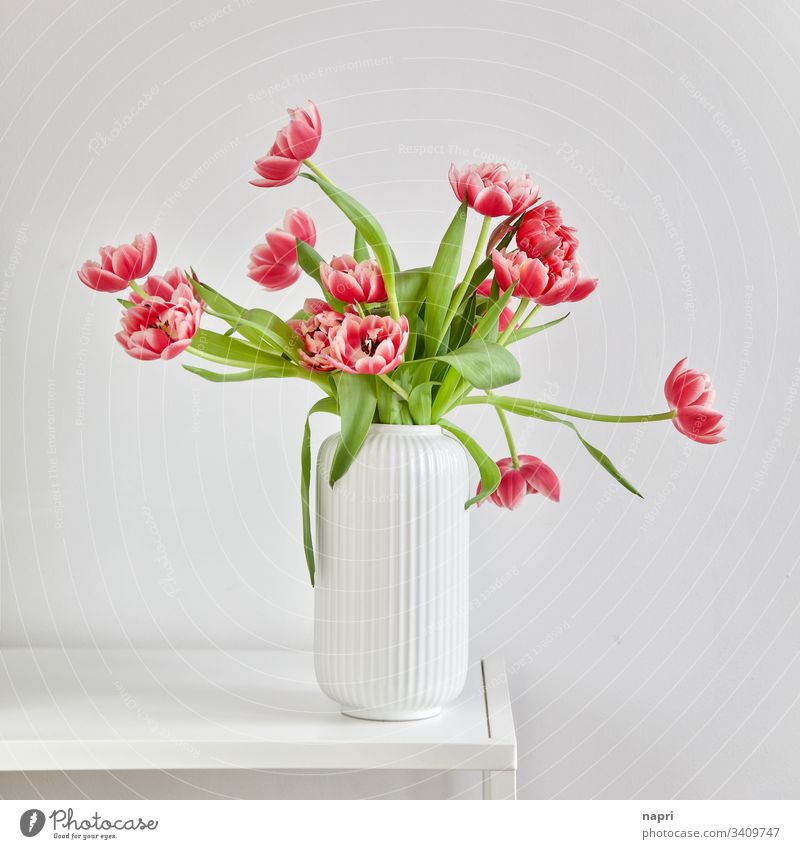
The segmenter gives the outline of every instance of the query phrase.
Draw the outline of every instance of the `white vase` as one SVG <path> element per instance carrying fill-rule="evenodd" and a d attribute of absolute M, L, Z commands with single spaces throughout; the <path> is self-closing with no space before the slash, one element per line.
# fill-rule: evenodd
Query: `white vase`
<path fill-rule="evenodd" d="M 378 720 L 411 720 L 436 716 L 443 705 L 457 697 L 465 684 L 468 647 L 468 516 L 463 504 L 469 496 L 468 465 L 464 448 L 438 426 L 386 425 L 372 425 L 361 449 L 347 473 L 331 488 L 327 479 L 339 435 L 328 437 L 321 446 L 317 465 L 316 504 L 315 667 L 319 687 L 350 716 Z"/>

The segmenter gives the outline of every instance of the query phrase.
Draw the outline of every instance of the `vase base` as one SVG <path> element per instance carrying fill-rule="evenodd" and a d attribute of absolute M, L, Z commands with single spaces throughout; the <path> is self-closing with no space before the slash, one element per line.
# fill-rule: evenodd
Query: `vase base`
<path fill-rule="evenodd" d="M 420 710 L 392 710 L 380 708 L 362 709 L 343 706 L 340 710 L 342 714 L 357 719 L 377 721 L 416 721 L 432 718 L 441 714 L 441 706 Z"/>

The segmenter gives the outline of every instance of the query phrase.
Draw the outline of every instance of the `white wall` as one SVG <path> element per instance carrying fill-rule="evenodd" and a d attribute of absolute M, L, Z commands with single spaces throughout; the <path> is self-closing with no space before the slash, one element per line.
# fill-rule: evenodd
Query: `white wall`
<path fill-rule="evenodd" d="M 317 161 L 380 216 L 406 266 L 428 262 L 454 207 L 445 174 L 449 163 L 496 157 L 529 169 L 581 233 L 583 261 L 602 285 L 561 327 L 524 345 L 520 394 L 598 410 L 640 412 L 663 409 L 662 380 L 680 356 L 711 372 L 728 425 L 728 443 L 715 448 L 692 444 L 666 425 L 583 428 L 647 494 L 642 502 L 616 486 L 563 429 L 515 421 L 520 449 L 547 459 L 563 480 L 560 506 L 532 497 L 514 514 L 483 506 L 472 515 L 472 651 L 500 650 L 507 658 L 520 741 L 522 797 L 796 797 L 800 713 L 797 458 L 800 372 L 798 257 L 800 14 L 795 4 L 743 2 L 448 2 L 270 3 L 255 0 L 63 4 L 37 0 L 15 14 L 0 38 L 3 120 L 0 312 L 2 319 L 4 540 L 1 595 L 3 645 L 310 646 L 312 601 L 300 544 L 298 466 L 302 419 L 314 393 L 308 387 L 264 382 L 222 388 L 192 379 L 178 364 L 137 364 L 114 343 L 118 305 L 78 284 L 74 270 L 98 248 L 152 228 L 160 240 L 159 268 L 192 263 L 202 277 L 247 303 L 289 314 L 314 285 L 306 281 L 277 297 L 261 293 L 245 276 L 248 251 L 291 205 L 301 205 L 317 219 L 324 255 L 347 249 L 351 231 L 308 183 L 265 192 L 248 186 L 252 160 L 267 148 L 287 106 L 315 98 L 326 128 Z M 215 791 L 230 795 L 475 794 L 474 781 L 381 777 L 282 783 L 275 776 L 221 777 Z M 0 778 L 0 795 L 109 793 L 107 779 L 85 776 L 65 789 L 54 776 Z M 179 779 L 126 777 L 110 795 L 186 793 Z M 506 453 L 493 416 L 475 409 L 460 417 L 498 457 Z"/>

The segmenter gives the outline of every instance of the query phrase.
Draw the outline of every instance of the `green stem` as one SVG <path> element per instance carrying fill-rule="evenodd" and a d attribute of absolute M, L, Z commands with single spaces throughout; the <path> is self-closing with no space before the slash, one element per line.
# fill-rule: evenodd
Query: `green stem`
<path fill-rule="evenodd" d="M 493 219 L 485 215 L 478 238 L 470 263 L 461 283 L 454 290 L 445 318 L 442 333 L 446 333 L 455 316 L 462 302 L 473 274 L 481 260 L 489 233 L 489 229 Z"/>
<path fill-rule="evenodd" d="M 409 399 L 408 393 L 397 383 L 386 375 L 382 373 L 379 377 L 383 383 L 390 387 L 393 391 L 407 402 Z"/>
<path fill-rule="evenodd" d="M 489 216 L 484 216 L 477 243 L 468 267 L 463 279 L 464 283 L 468 283 L 482 258 L 489 233 L 489 229 L 493 219 Z"/>
<path fill-rule="evenodd" d="M 519 469 L 519 461 L 512 433 L 506 416 L 503 410 L 499 407 L 494 407 L 497 414 L 507 442 L 511 457 L 514 469 Z M 492 394 L 488 392 L 485 394 L 489 395 Z"/>
<path fill-rule="evenodd" d="M 530 321 L 542 307 L 537 303 L 530 312 L 525 318 L 520 325 L 519 329 L 524 329 L 528 325 Z"/>
<path fill-rule="evenodd" d="M 503 345 L 514 331 L 518 323 L 528 306 L 530 302 L 529 299 L 522 298 L 513 316 L 505 330 L 500 335 L 497 343 Z"/>
<path fill-rule="evenodd" d="M 140 286 L 136 280 L 130 280 L 129 285 L 133 292 L 134 292 L 142 298 L 147 299 L 150 297 L 144 289 Z"/>
<path fill-rule="evenodd" d="M 671 420 L 675 417 L 677 411 L 671 410 L 656 414 L 632 415 L 623 416 L 594 413 L 536 401 L 532 401 L 527 403 L 541 410 L 586 420 L 616 423 L 634 423 Z M 459 405 L 468 405 L 489 403 L 495 405 L 496 401 L 492 398 L 476 396 L 463 399 Z"/>
<path fill-rule="evenodd" d="M 319 168 L 309 159 L 303 160 L 303 164 L 316 175 L 322 179 L 334 185 L 332 180 Z"/>

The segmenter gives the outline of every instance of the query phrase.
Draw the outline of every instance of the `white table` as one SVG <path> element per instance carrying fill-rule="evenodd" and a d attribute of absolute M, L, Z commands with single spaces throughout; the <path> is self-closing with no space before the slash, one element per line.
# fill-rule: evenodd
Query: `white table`
<path fill-rule="evenodd" d="M 516 740 L 503 661 L 491 658 L 472 664 L 464 694 L 436 718 L 414 722 L 374 722 L 344 717 L 315 684 L 311 654 L 277 650 L 109 650 L 7 649 L 0 651 L 0 771 L 166 769 L 414 769 L 483 771 L 484 799 L 516 798 Z"/>

